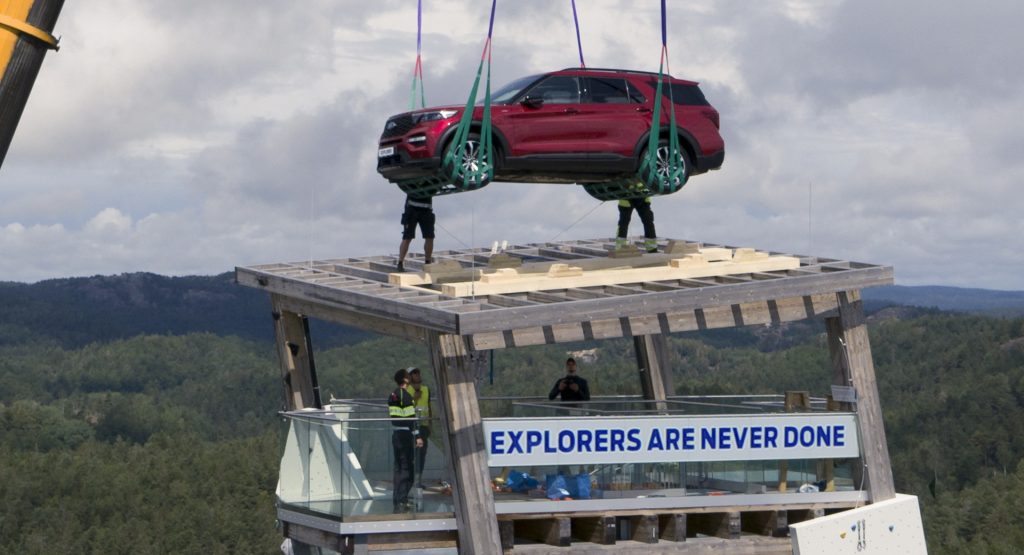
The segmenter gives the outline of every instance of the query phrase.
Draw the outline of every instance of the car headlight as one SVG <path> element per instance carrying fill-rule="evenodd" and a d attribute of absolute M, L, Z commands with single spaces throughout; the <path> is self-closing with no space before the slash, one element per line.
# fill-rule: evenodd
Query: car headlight
<path fill-rule="evenodd" d="M 414 114 L 412 116 L 413 125 L 426 122 L 444 120 L 454 116 L 457 112 L 457 110 L 438 110 L 436 111 L 425 112 Z"/>

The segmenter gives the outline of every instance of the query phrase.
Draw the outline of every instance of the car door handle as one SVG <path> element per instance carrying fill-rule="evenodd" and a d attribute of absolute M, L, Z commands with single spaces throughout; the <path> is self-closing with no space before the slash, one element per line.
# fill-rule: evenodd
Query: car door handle
<path fill-rule="evenodd" d="M 570 114 L 577 114 L 578 112 L 578 110 L 573 108 L 565 108 L 567 109 L 563 110 L 563 113 Z"/>
<path fill-rule="evenodd" d="M 636 111 L 640 113 L 647 113 L 652 111 L 648 108 L 644 107 L 639 107 L 635 109 L 637 110 Z"/>

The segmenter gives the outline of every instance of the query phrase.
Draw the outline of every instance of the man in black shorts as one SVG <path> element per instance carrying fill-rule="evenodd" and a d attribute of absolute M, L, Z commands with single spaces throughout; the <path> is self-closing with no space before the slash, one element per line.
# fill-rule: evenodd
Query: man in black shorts
<path fill-rule="evenodd" d="M 401 221 L 403 228 L 402 241 L 400 245 L 399 259 L 397 265 L 397 272 L 404 272 L 404 262 L 412 240 L 415 236 L 415 230 L 418 224 L 424 243 L 424 262 L 428 264 L 432 263 L 432 254 L 434 234 L 435 215 L 432 209 L 432 197 L 422 198 L 407 196 Z"/>

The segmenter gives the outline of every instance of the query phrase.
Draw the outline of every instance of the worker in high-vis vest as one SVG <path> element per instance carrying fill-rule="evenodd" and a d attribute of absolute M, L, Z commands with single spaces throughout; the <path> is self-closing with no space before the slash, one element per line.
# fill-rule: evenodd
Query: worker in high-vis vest
<path fill-rule="evenodd" d="M 405 369 L 395 372 L 394 379 L 398 387 L 392 392 L 388 399 L 388 407 L 393 426 L 392 441 L 394 453 L 393 480 L 393 508 L 395 513 L 410 511 L 412 507 L 409 501 L 409 495 L 414 479 L 414 449 L 423 446 L 423 441 L 418 434 L 415 403 L 412 395 L 409 390 L 410 386 L 409 372 Z"/>
<path fill-rule="evenodd" d="M 428 449 L 427 443 L 431 433 L 431 401 L 429 388 L 423 383 L 420 369 L 415 367 L 408 368 L 410 380 L 410 386 L 413 396 L 419 434 L 418 436 L 422 441 L 422 446 L 416 447 L 416 463 L 415 467 L 416 479 L 415 483 L 423 489 L 422 476 L 425 466 L 425 459 Z"/>
<path fill-rule="evenodd" d="M 624 248 L 627 244 L 628 229 L 633 209 L 637 212 L 643 225 L 645 238 L 644 243 L 645 250 L 650 253 L 657 252 L 657 235 L 655 229 L 653 212 L 651 208 L 651 197 L 647 198 L 620 200 L 618 205 L 619 215 L 616 244 L 616 248 Z"/>

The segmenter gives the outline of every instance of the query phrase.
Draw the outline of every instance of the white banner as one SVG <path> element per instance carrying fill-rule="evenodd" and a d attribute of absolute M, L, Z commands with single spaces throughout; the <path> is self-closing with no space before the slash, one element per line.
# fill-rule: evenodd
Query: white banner
<path fill-rule="evenodd" d="M 851 458 L 859 456 L 855 415 L 847 413 L 803 413 L 795 414 L 699 416 L 542 418 L 526 419 L 484 419 L 483 423 L 489 466 L 494 467 L 660 462 L 733 461 Z"/>

